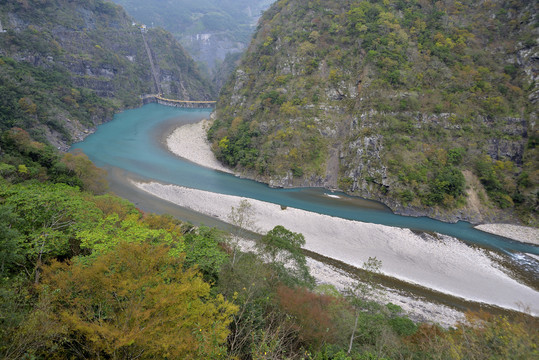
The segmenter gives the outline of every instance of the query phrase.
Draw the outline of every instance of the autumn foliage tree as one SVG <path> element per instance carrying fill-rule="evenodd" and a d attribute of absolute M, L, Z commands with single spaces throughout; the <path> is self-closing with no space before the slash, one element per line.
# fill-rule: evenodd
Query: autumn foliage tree
<path fill-rule="evenodd" d="M 67 168 L 75 173 L 77 177 L 81 179 L 85 190 L 87 190 L 95 194 L 102 194 L 107 190 L 108 186 L 106 178 L 106 171 L 95 166 L 91 160 L 81 150 L 76 150 L 72 153 L 67 153 L 63 156 L 62 161 L 67 167 Z"/>
<path fill-rule="evenodd" d="M 56 358 L 66 358 L 83 354 L 89 358 L 132 359 L 152 359 L 157 358 L 180 359 L 221 358 L 226 354 L 223 344 L 228 334 L 227 327 L 237 307 L 224 300 L 221 295 L 210 296 L 210 285 L 193 269 L 183 270 L 183 258 L 169 255 L 169 247 L 160 245 L 121 243 L 116 249 L 92 260 L 81 258 L 69 263 L 54 262 L 46 268 L 40 292 L 42 298 L 51 297 L 50 311 L 52 319 L 61 325 L 66 334 L 58 351 L 54 352 Z"/>
<path fill-rule="evenodd" d="M 332 309 L 339 300 L 334 297 L 326 295 L 314 293 L 304 288 L 292 288 L 284 286 L 280 286 L 277 290 L 277 298 L 280 306 L 284 312 L 290 315 L 290 321 L 297 332 L 299 340 L 304 344 L 310 344 L 313 348 L 318 348 L 327 343 L 331 343 L 335 341 L 336 332 L 335 321 L 332 317 Z"/>

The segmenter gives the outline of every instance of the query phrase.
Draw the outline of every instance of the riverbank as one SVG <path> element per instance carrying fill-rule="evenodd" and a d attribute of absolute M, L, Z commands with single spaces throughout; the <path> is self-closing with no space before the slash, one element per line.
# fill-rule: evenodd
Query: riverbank
<path fill-rule="evenodd" d="M 522 242 L 539 245 L 539 229 L 523 226 L 508 224 L 483 224 L 475 227 L 476 229 Z"/>
<path fill-rule="evenodd" d="M 247 200 L 252 206 L 254 229 L 263 234 L 278 225 L 303 234 L 306 240 L 306 249 L 360 268 L 370 256 L 382 261 L 382 272 L 387 275 L 407 282 L 417 284 L 447 294 L 477 302 L 485 303 L 508 309 L 519 310 L 526 308 L 535 316 L 539 315 L 539 293 L 513 279 L 501 265 L 501 256 L 494 252 L 473 248 L 451 237 L 442 235 L 417 234 L 408 229 L 398 228 L 343 219 L 292 208 L 283 209 L 278 205 L 257 200 L 153 182 L 146 183 L 136 182 L 137 187 L 155 196 L 173 203 L 216 218 L 225 222 L 232 207 L 238 207 L 241 200 Z"/>
<path fill-rule="evenodd" d="M 439 303 L 430 302 L 424 298 L 419 296 L 413 296 L 405 291 L 395 289 L 384 286 L 381 286 L 380 291 L 372 295 L 371 299 L 375 301 L 380 301 L 384 303 L 391 303 L 400 306 L 411 319 L 416 322 L 420 322 L 435 323 L 446 328 L 453 326 L 458 322 L 465 322 L 466 320 L 464 313 Z M 310 273 L 315 279 L 318 284 L 329 284 L 335 287 L 339 291 L 343 293 L 357 285 L 356 279 L 356 275 L 336 266 L 320 261 L 308 256 L 307 263 Z M 251 240 L 244 239 L 239 244 L 242 251 L 247 252 L 255 252 L 255 243 Z"/>
<path fill-rule="evenodd" d="M 484 250 L 477 250 L 451 237 L 442 235 L 415 234 L 411 230 L 347 220 L 291 208 L 282 211 L 280 206 L 248 198 L 256 215 L 256 226 L 260 232 L 268 231 L 278 224 L 305 235 L 307 249 L 360 268 L 369 256 L 376 256 L 383 264 L 383 273 L 411 283 L 415 283 L 441 292 L 474 301 L 487 303 L 509 309 L 520 310 L 527 305 L 534 314 L 539 315 L 538 292 L 516 281 L 508 275 L 509 271 L 501 266 L 500 255 Z M 242 198 L 158 183 L 136 183 L 137 187 L 158 197 L 224 221 L 232 206 L 237 206 Z M 223 171 L 223 166 L 216 161 L 206 137 L 206 130 L 211 122 L 205 121 L 179 127 L 167 139 L 167 144 L 172 152 L 179 156 L 206 167 Z"/>
<path fill-rule="evenodd" d="M 206 136 L 207 130 L 211 125 L 211 120 L 205 119 L 199 122 L 178 127 L 169 135 L 165 139 L 166 145 L 169 150 L 176 155 L 204 167 L 228 173 L 234 173 L 231 169 L 224 166 L 217 160 L 211 150 L 211 146 Z M 539 245 L 539 229 L 522 226 L 506 224 L 482 224 L 475 227 L 479 230 L 512 239 L 517 241 Z"/>
<path fill-rule="evenodd" d="M 465 321 L 463 310 L 469 308 L 479 310 L 476 304 L 449 297 L 441 297 L 438 293 L 431 294 L 428 289 L 419 289 L 391 282 L 386 285 L 382 284 L 384 290 L 381 300 L 401 306 L 408 316 L 414 321 L 436 323 L 447 328 L 460 321 Z M 116 194 L 129 200 L 144 211 L 170 215 L 197 225 L 203 224 L 207 226 L 219 228 L 226 231 L 230 231 L 229 225 L 215 217 L 207 216 L 180 206 L 168 201 L 152 195 L 136 186 L 136 182 L 144 182 L 142 179 L 127 181 L 125 179 L 137 179 L 136 175 L 129 173 L 117 168 L 108 168 L 109 181 L 112 185 L 111 190 Z M 352 286 L 358 275 L 350 266 L 340 264 L 333 261 L 326 261 L 324 257 L 314 256 L 309 252 L 307 260 L 311 275 L 315 278 L 318 284 L 330 284 L 342 291 Z M 252 242 L 241 249 L 249 251 L 254 247 Z"/>
<path fill-rule="evenodd" d="M 215 157 L 211 149 L 210 144 L 206 137 L 207 130 L 211 124 L 210 120 L 205 119 L 196 123 L 184 125 L 177 128 L 166 138 L 166 145 L 169 150 L 176 155 L 202 166 L 212 169 L 228 173 L 234 172 L 220 163 Z"/>

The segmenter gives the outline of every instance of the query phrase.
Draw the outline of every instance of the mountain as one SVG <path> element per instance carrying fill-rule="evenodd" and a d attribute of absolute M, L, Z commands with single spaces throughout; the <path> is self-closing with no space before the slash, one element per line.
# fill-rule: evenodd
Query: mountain
<path fill-rule="evenodd" d="M 538 88 L 537 1 L 492 0 L 487 2 L 449 0 L 434 2 L 424 0 L 354 1 L 319 0 L 315 1 L 281 0 L 274 4 L 261 18 L 255 35 L 239 66 L 223 89 L 215 113 L 216 120 L 208 135 L 218 158 L 246 176 L 277 186 L 321 186 L 384 202 L 396 212 L 411 215 L 425 215 L 452 221 L 463 219 L 475 222 L 494 220 L 537 224 L 539 169 L 537 117 Z"/>
<path fill-rule="evenodd" d="M 235 54 L 243 52 L 246 48 L 262 11 L 268 8 L 274 0 L 202 0 L 198 1 L 182 0 L 167 1 L 163 0 L 148 1 L 144 0 L 112 0 L 124 7 L 131 16 L 149 25 L 159 26 L 171 32 L 181 43 L 196 61 L 211 74 L 217 84 L 221 83 L 229 73 L 227 63 L 221 70 L 221 65 L 227 54 Z"/>
<path fill-rule="evenodd" d="M 28 0 L 20 1 L 11 0 L 0 3 L 0 19 L 4 32 L 0 32 L 0 131 L 17 126 L 29 131 L 35 139 L 51 143 L 58 147 L 64 147 L 110 117 L 116 110 L 141 105 L 140 95 L 155 94 L 157 85 L 166 97 L 191 100 L 208 100 L 214 97 L 212 86 L 202 78 L 195 63 L 171 35 L 163 30 L 153 29 L 143 32 L 120 6 L 101 0 Z M 153 76 L 148 51 L 152 54 L 154 69 Z"/>

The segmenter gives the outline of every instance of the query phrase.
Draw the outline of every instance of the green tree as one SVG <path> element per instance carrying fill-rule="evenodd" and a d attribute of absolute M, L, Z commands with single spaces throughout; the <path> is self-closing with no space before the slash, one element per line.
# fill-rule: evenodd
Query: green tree
<path fill-rule="evenodd" d="M 163 229 L 152 229 L 139 220 L 139 215 L 135 214 L 127 215 L 123 220 L 115 213 L 94 222 L 93 227 L 83 229 L 77 233 L 77 238 L 80 242 L 81 248 L 97 253 L 107 252 L 113 250 L 121 242 L 138 243 L 147 242 L 163 244 L 168 244 L 171 248 L 171 253 L 177 255 L 184 252 L 184 245 L 183 240 L 179 234 Z"/>
<path fill-rule="evenodd" d="M 256 232 L 256 227 L 254 217 L 254 211 L 251 203 L 247 200 L 243 199 L 240 202 L 238 207 L 232 207 L 230 212 L 228 215 L 228 220 L 234 227 L 231 233 L 228 244 L 232 249 L 232 253 L 231 264 L 233 268 L 236 263 L 240 254 L 240 242 L 245 239 L 248 232 L 252 231 Z"/>
<path fill-rule="evenodd" d="M 76 239 L 76 233 L 93 228 L 93 223 L 100 217 L 100 213 L 93 203 L 83 198 L 78 190 L 63 184 L 21 184 L 13 185 L 3 184 L 0 188 L 0 195 L 5 199 L 4 204 L 12 208 L 17 217 L 16 227 L 24 237 L 24 254 L 27 263 L 33 264 L 34 282 L 38 284 L 43 263 L 54 257 L 63 257 L 73 255 L 72 241 Z"/>
<path fill-rule="evenodd" d="M 218 229 L 202 226 L 188 232 L 184 237 L 186 254 L 185 267 L 191 267 L 195 266 L 201 271 L 204 276 L 205 280 L 212 282 L 217 282 L 221 268 L 228 258 L 226 253 L 219 247 L 219 243 L 224 242 L 222 233 Z"/>
<path fill-rule="evenodd" d="M 355 318 L 353 327 L 351 332 L 347 354 L 350 354 L 355 340 L 357 336 L 356 331 L 357 333 L 360 318 L 364 309 L 371 310 L 372 306 L 375 305 L 369 297 L 375 296 L 379 292 L 379 288 L 374 279 L 375 275 L 380 273 L 381 265 L 381 261 L 375 258 L 369 257 L 369 259 L 363 264 L 364 278 L 356 283 L 354 287 L 348 289 L 348 297 L 355 311 Z"/>
<path fill-rule="evenodd" d="M 279 225 L 275 227 L 265 235 L 261 239 L 257 244 L 258 253 L 276 269 L 279 276 L 282 281 L 302 284 L 309 286 L 314 285 L 314 279 L 310 274 L 302 248 L 305 244 L 305 239 L 303 235 L 299 233 L 295 233 Z"/>
<path fill-rule="evenodd" d="M 23 247 L 22 249 L 23 240 L 22 236 L 15 226 L 18 220 L 18 218 L 11 207 L 0 205 L 0 277 L 4 277 L 17 267 L 24 262 Z"/>

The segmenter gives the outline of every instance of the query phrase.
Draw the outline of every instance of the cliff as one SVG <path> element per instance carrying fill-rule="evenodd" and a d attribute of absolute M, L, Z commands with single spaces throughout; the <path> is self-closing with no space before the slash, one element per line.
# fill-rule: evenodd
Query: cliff
<path fill-rule="evenodd" d="M 529 1 L 439 1 L 317 1 L 281 0 L 274 4 L 262 17 L 256 34 L 238 68 L 223 89 L 216 110 L 216 121 L 208 133 L 216 154 L 222 161 L 248 176 L 275 186 L 321 186 L 340 189 L 351 194 L 382 201 L 399 213 L 430 216 L 451 221 L 462 219 L 474 222 L 503 221 L 537 223 L 538 159 L 536 147 L 538 134 L 536 125 L 538 92 L 537 3 Z"/>
<path fill-rule="evenodd" d="M 66 148 L 67 144 L 80 139 L 98 124 L 110 118 L 116 110 L 141 105 L 140 95 L 156 93 L 158 86 L 167 97 L 185 100 L 211 100 L 214 96 L 211 85 L 202 78 L 194 62 L 170 34 L 157 28 L 142 33 L 139 25 L 129 18 L 121 7 L 105 1 L 98 0 L 82 1 L 55 0 L 51 1 L 33 0 L 18 1 L 10 0 L 0 3 L 0 19 L 6 32 L 0 34 L 0 72 L 2 97 L 0 101 L 2 130 L 15 126 L 25 128 L 38 140 L 47 141 L 60 148 Z M 146 40 L 154 65 L 156 82 L 153 78 L 150 63 L 143 36 Z"/>

